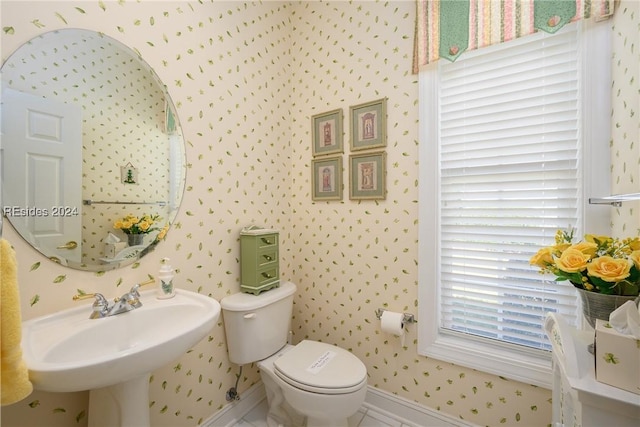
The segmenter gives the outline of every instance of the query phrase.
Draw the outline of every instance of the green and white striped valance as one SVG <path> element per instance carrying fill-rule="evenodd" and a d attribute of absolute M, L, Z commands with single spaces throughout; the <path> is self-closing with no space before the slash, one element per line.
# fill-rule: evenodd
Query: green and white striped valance
<path fill-rule="evenodd" d="M 569 22 L 591 17 L 601 19 L 611 16 L 614 10 L 614 0 L 417 0 L 414 63 L 414 72 L 418 71 L 420 67 L 442 58 L 454 61 L 463 52 L 480 48 L 507 41 L 542 30 L 552 34 Z"/>

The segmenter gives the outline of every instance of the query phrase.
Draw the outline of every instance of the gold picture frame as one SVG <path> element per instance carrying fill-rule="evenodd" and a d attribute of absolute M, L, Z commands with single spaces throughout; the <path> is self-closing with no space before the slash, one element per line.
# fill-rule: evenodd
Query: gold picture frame
<path fill-rule="evenodd" d="M 383 147 L 385 147 L 387 142 L 386 119 L 386 104 L 387 98 L 383 98 L 374 101 L 350 107 L 350 130 L 351 136 L 350 141 L 351 151 L 365 150 Z"/>
<path fill-rule="evenodd" d="M 386 154 L 383 150 L 382 152 L 375 152 L 350 155 L 350 175 L 349 196 L 351 200 L 384 200 L 386 197 Z"/>
<path fill-rule="evenodd" d="M 327 112 L 312 116 L 312 153 L 313 157 L 344 152 L 343 121 L 343 112 L 341 108 Z"/>
<path fill-rule="evenodd" d="M 342 156 L 326 157 L 312 160 L 311 168 L 312 172 L 312 200 L 317 201 L 321 201 L 342 200 L 342 194 L 343 188 L 342 177 L 343 173 L 342 166 Z"/>

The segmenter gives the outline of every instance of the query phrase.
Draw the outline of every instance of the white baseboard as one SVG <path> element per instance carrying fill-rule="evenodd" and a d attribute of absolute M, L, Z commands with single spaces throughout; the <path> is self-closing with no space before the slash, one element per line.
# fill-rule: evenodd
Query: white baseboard
<path fill-rule="evenodd" d="M 463 421 L 382 390 L 369 386 L 363 407 L 375 411 L 409 426 L 418 427 L 477 427 L 472 424 Z M 232 427 L 256 406 L 266 399 L 266 394 L 262 382 L 258 382 L 242 393 L 241 399 L 230 403 L 203 422 L 202 427 Z"/>
<path fill-rule="evenodd" d="M 391 418 L 409 426 L 418 427 L 474 427 L 474 425 L 445 414 L 441 413 L 417 403 L 371 386 L 369 386 L 363 407 L 385 415 Z"/>
<path fill-rule="evenodd" d="M 257 405 L 261 403 L 266 397 L 266 393 L 262 382 L 258 382 L 242 393 L 240 400 L 233 401 L 214 414 L 202 423 L 202 427 L 229 427 L 233 426 L 238 422 Z"/>

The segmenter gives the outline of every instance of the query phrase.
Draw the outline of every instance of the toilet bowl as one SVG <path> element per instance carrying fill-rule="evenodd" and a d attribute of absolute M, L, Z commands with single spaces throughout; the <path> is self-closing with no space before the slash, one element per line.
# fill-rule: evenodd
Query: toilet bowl
<path fill-rule="evenodd" d="M 257 363 L 266 390 L 269 407 L 268 423 L 269 427 L 282 426 L 335 427 L 347 426 L 348 418 L 359 410 L 363 403 L 367 392 L 367 370 L 361 360 L 347 350 L 325 343 L 305 339 L 296 345 L 287 344 L 293 305 L 293 295 L 296 289 L 292 282 L 283 282 L 279 287 L 257 295 L 241 293 L 222 298 L 221 303 L 230 361 L 237 364 Z"/>
<path fill-rule="evenodd" d="M 288 345 L 276 354 L 257 363 L 270 401 L 269 425 L 301 425 L 299 419 L 300 415 L 306 418 L 306 426 L 330 427 L 347 426 L 348 417 L 356 413 L 364 402 L 367 390 L 367 377 L 365 365 L 356 357 L 344 349 L 315 341 L 305 340 L 294 346 Z"/>

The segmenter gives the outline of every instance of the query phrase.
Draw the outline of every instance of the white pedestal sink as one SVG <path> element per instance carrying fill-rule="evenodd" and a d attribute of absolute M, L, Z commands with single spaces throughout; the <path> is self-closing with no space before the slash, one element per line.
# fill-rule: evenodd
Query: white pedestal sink
<path fill-rule="evenodd" d="M 114 316 L 90 320 L 91 306 L 85 305 L 23 322 L 22 341 L 23 357 L 29 369 L 29 376 L 37 390 L 55 392 L 70 392 L 90 390 L 89 425 L 131 426 L 149 426 L 148 389 L 150 372 L 172 362 L 205 337 L 213 329 L 220 314 L 220 304 L 215 299 L 189 291 L 177 290 L 174 298 L 161 300 L 156 298 L 154 291 L 141 292 L 142 307 Z"/>

